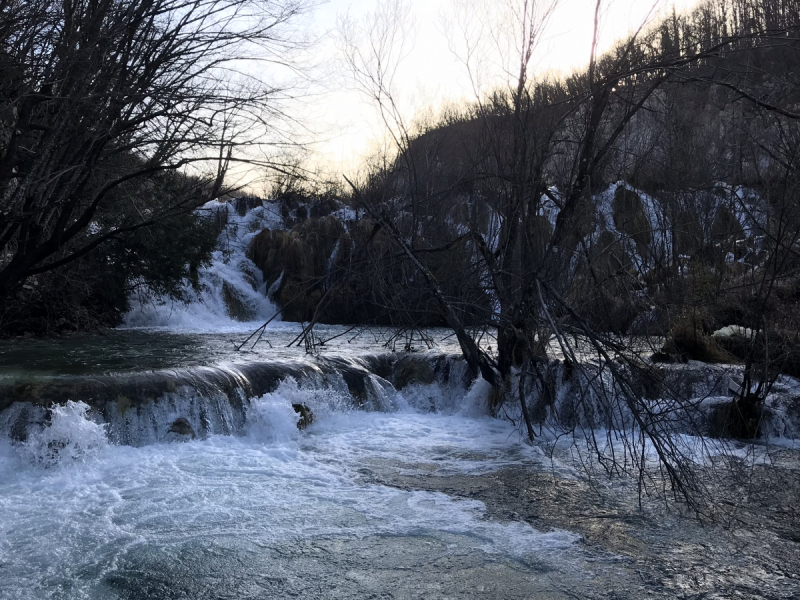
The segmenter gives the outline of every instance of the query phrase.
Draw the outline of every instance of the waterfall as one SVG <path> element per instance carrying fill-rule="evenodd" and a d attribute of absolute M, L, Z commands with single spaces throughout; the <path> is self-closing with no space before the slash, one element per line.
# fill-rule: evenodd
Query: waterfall
<path fill-rule="evenodd" d="M 131 299 L 131 309 L 125 318 L 125 327 L 157 327 L 182 331 L 208 331 L 247 330 L 253 323 L 267 321 L 277 310 L 276 305 L 269 299 L 261 271 L 246 255 L 250 242 L 255 235 L 265 228 L 282 228 L 284 224 L 276 203 L 270 202 L 241 211 L 236 208 L 249 208 L 235 201 L 225 202 L 214 200 L 197 210 L 200 214 L 224 223 L 209 265 L 198 270 L 198 290 L 186 283 L 183 292 L 190 301 L 186 303 L 152 294 L 135 294 Z"/>
<path fill-rule="evenodd" d="M 186 368 L 168 370 L 87 376 L 60 376 L 28 385 L 0 382 L 0 435 L 21 443 L 40 438 L 53 424 L 54 415 L 79 401 L 85 409 L 82 415 L 103 425 L 108 440 L 116 444 L 139 446 L 176 440 L 174 425 L 180 420 L 185 431 L 198 439 L 216 435 L 246 436 L 251 425 L 253 406 L 264 406 L 264 398 L 276 393 L 293 404 L 304 405 L 313 412 L 360 410 L 391 412 L 401 410 L 446 411 L 456 412 L 469 384 L 463 359 L 449 355 L 429 355 L 409 360 L 399 355 L 381 355 L 355 358 L 327 357 Z M 255 413 L 264 428 L 268 415 Z"/>
<path fill-rule="evenodd" d="M 21 385 L 17 382 L 0 382 L 0 435 L 20 443 L 39 440 L 52 445 L 57 438 L 44 433 L 68 416 L 83 416 L 103 426 L 104 435 L 114 444 L 141 446 L 184 439 L 183 435 L 204 439 L 215 435 L 250 436 L 253 426 L 262 431 L 277 427 L 282 432 L 287 422 L 295 423 L 300 417 L 286 411 L 289 405 L 303 406 L 314 414 L 360 411 L 455 414 L 472 417 L 488 416 L 491 389 L 482 379 L 472 381 L 465 362 L 459 355 L 427 353 L 388 353 L 358 356 L 321 356 L 212 366 L 101 375 L 56 376 Z M 597 365 L 568 366 L 555 359 L 541 366 L 545 382 L 526 386 L 526 401 L 539 435 L 558 437 L 572 431 L 632 431 L 636 426 L 631 407 L 623 401 L 617 382 Z M 666 365 L 658 381 L 637 372 L 629 373 L 630 384 L 637 390 L 639 409 L 664 422 L 665 431 L 695 435 L 711 430 L 721 408 L 731 404 L 731 388 L 740 367 L 699 365 Z M 791 407 L 800 387 L 796 379 L 780 377 L 765 403 L 761 429 L 764 439 L 795 439 L 800 431 L 800 420 Z M 520 422 L 518 392 L 512 388 L 502 408 L 502 415 Z M 273 407 L 278 397 L 283 406 Z M 84 409 L 74 408 L 77 401 Z"/>

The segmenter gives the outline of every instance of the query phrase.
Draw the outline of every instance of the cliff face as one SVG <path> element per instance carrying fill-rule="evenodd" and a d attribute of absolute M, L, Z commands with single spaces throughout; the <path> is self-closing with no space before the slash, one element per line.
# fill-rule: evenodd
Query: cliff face
<path fill-rule="evenodd" d="M 275 230 L 265 229 L 253 239 L 250 249 L 251 258 L 262 270 L 267 287 L 282 309 L 283 319 L 293 321 L 306 321 L 310 320 L 324 293 L 325 281 L 340 255 L 347 253 L 342 242 L 346 232 L 343 224 L 336 216 L 328 215 L 324 217 L 307 219 L 289 230 Z"/>
<path fill-rule="evenodd" d="M 387 296 L 396 283 L 400 287 L 399 292 L 407 295 L 409 300 L 426 292 L 414 288 L 410 281 L 403 287 L 404 273 L 392 265 L 392 246 L 382 231 L 372 235 L 374 223 L 368 219 L 357 221 L 343 221 L 337 216 L 329 215 L 321 218 L 311 218 L 286 231 L 265 229 L 254 238 L 250 248 L 251 259 L 263 270 L 269 296 L 281 307 L 283 319 L 289 321 L 310 321 L 319 309 L 319 321 L 326 323 L 365 323 L 394 324 L 398 321 L 389 312 L 390 302 Z M 421 325 L 440 325 L 441 321 L 437 313 L 432 309 L 412 320 Z"/>
<path fill-rule="evenodd" d="M 402 260 L 387 234 L 369 218 L 358 218 L 357 212 L 340 203 L 327 201 L 323 206 L 316 202 L 290 207 L 283 205 L 285 228 L 265 228 L 253 238 L 247 254 L 262 271 L 268 296 L 280 306 L 283 320 L 309 322 L 319 310 L 318 320 L 324 323 L 367 323 L 391 325 L 443 326 L 443 319 L 425 283 L 415 269 Z M 448 296 L 467 301 L 471 307 L 488 308 L 488 299 L 465 278 L 472 256 L 462 248 L 457 247 L 430 252 L 436 242 L 434 237 L 421 235 L 414 238 L 414 247 L 421 251 L 422 258 Z M 442 237 L 457 237 L 459 226 L 452 221 L 445 228 Z M 401 211 L 397 221 L 406 227 L 411 216 Z M 469 322 L 469 311 L 465 311 L 465 320 Z"/>
<path fill-rule="evenodd" d="M 272 201 L 282 220 L 254 236 L 247 254 L 262 271 L 268 295 L 281 309 L 284 321 L 310 321 L 316 315 L 321 322 L 435 326 L 444 324 L 437 306 L 416 270 L 406 261 L 385 232 L 337 200 L 307 201 Z M 621 181 L 593 195 L 585 213 L 581 235 L 593 273 L 602 283 L 595 291 L 615 312 L 615 329 L 635 333 L 646 312 L 654 308 L 631 297 L 633 280 L 639 288 L 667 289 L 663 282 L 691 263 L 714 265 L 758 264 L 758 233 L 762 227 L 753 211 L 737 210 L 755 193 L 722 187 L 704 193 L 680 196 L 643 192 Z M 478 194 L 445 197 L 434 210 L 423 210 L 415 222 L 409 210 L 386 202 L 386 208 L 438 282 L 447 297 L 463 311 L 463 320 L 485 322 L 493 304 L 480 283 L 479 257 L 467 234 L 471 227 L 478 227 L 486 239 L 498 243 L 500 218 Z M 531 220 L 530 238 L 534 254 L 544 252 L 559 210 L 555 203 L 543 200 L 543 211 Z M 590 274 L 585 268 L 565 275 L 573 282 L 569 297 L 579 305 L 590 306 L 598 301 L 585 283 Z"/>

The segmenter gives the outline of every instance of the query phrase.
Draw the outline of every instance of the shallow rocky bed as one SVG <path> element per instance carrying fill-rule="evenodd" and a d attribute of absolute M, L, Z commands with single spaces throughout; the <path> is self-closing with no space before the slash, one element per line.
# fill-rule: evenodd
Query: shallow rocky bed
<path fill-rule="evenodd" d="M 586 566 L 594 575 L 598 598 L 800 598 L 800 452 L 781 449 L 770 453 L 772 464 L 741 470 L 735 478 L 737 485 L 713 484 L 714 504 L 706 509 L 708 514 L 700 520 L 686 513 L 685 506 L 645 498 L 640 509 L 636 486 L 628 482 L 564 478 L 539 466 L 502 468 L 496 472 L 472 475 L 438 475 L 436 465 L 403 465 L 375 461 L 361 471 L 366 480 L 408 490 L 439 491 L 452 497 L 479 500 L 486 505 L 486 518 L 507 522 L 525 521 L 538 530 L 560 529 L 578 533 L 590 558 Z M 585 591 L 560 589 L 568 597 L 585 597 Z M 483 597 L 476 589 L 459 597 Z M 708 480 L 718 479 L 719 472 L 708 472 Z"/>

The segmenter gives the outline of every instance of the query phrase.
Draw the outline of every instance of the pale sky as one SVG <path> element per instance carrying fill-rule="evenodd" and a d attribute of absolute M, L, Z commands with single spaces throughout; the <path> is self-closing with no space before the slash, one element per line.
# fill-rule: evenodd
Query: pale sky
<path fill-rule="evenodd" d="M 386 134 L 374 104 L 353 89 L 349 89 L 335 41 L 337 20 L 346 14 L 356 21 L 360 21 L 380 4 L 379 0 L 329 0 L 313 12 L 313 29 L 322 37 L 313 51 L 321 64 L 326 82 L 298 104 L 299 118 L 310 127 L 309 137 L 317 140 L 313 145 L 315 153 L 308 163 L 332 172 L 355 173 L 366 157 L 377 148 Z M 408 0 L 416 27 L 409 52 L 401 64 L 395 82 L 396 99 L 409 122 L 419 111 L 431 110 L 435 113 L 441 105 L 475 98 L 465 67 L 449 47 L 445 22 L 453 13 L 453 0 Z M 585 66 L 589 59 L 593 27 L 595 0 L 560 0 L 541 39 L 538 54 L 532 61 L 534 72 L 541 74 L 551 71 L 566 72 Z M 641 26 L 650 14 L 650 21 L 675 7 L 679 11 L 696 4 L 697 0 L 607 0 L 604 5 L 600 31 L 600 49 L 607 48 L 616 40 Z M 450 27 L 450 38 L 461 39 Z"/>

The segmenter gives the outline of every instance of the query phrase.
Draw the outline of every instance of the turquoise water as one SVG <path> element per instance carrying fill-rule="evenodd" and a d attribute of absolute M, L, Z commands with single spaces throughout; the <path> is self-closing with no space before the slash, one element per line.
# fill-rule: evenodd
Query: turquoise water
<path fill-rule="evenodd" d="M 257 335 L 237 351 L 237 349 L 260 324 L 242 324 L 236 329 L 220 333 L 175 331 L 164 329 L 117 329 L 98 334 L 76 334 L 50 339 L 19 338 L 0 341 L 0 378 L 23 378 L 53 375 L 86 375 L 168 369 L 197 366 L 210 366 L 223 363 L 239 363 L 300 358 L 309 355 L 303 342 L 288 346 L 303 331 L 299 323 L 273 323 L 257 342 Z M 448 330 L 425 330 L 430 346 L 416 332 L 413 338 L 385 328 L 352 328 L 345 326 L 318 325 L 315 329 L 315 351 L 323 355 L 342 356 L 388 352 L 404 349 L 408 342 L 415 351 L 458 352 L 457 342 Z"/>

